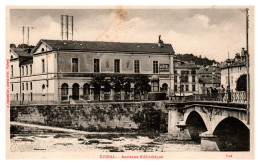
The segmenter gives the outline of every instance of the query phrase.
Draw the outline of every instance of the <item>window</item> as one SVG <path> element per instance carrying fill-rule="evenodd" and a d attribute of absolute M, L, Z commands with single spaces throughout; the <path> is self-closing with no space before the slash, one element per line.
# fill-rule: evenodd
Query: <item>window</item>
<path fill-rule="evenodd" d="M 192 82 L 195 82 L 195 76 L 192 76 Z"/>
<path fill-rule="evenodd" d="M 11 77 L 13 77 L 13 65 L 11 65 Z"/>
<path fill-rule="evenodd" d="M 61 90 L 61 95 L 68 95 L 68 84 L 64 83 L 63 85 L 62 83 Z"/>
<path fill-rule="evenodd" d="M 22 101 L 24 101 L 24 93 L 22 93 Z"/>
<path fill-rule="evenodd" d="M 24 74 L 24 66 L 22 66 L 22 77 Z"/>
<path fill-rule="evenodd" d="M 185 89 L 186 87 L 186 91 L 189 91 L 189 85 L 186 85 Z"/>
<path fill-rule="evenodd" d="M 100 72 L 99 66 L 100 64 L 99 59 L 94 59 L 94 72 Z"/>
<path fill-rule="evenodd" d="M 152 83 L 151 81 L 152 88 L 152 92 L 158 92 L 159 90 L 159 82 L 157 81 L 153 81 Z"/>
<path fill-rule="evenodd" d="M 187 84 L 188 80 L 188 75 L 181 75 L 181 82 L 186 82 Z"/>
<path fill-rule="evenodd" d="M 30 65 L 30 74 L 32 74 L 32 65 Z"/>
<path fill-rule="evenodd" d="M 42 73 L 45 73 L 45 61 L 46 60 L 42 59 Z"/>
<path fill-rule="evenodd" d="M 136 73 L 140 73 L 140 65 L 139 60 L 134 60 L 134 72 Z"/>
<path fill-rule="evenodd" d="M 120 73 L 120 60 L 119 59 L 115 59 L 114 64 L 114 72 L 116 73 Z"/>
<path fill-rule="evenodd" d="M 177 85 L 174 85 L 174 91 L 177 92 Z"/>
<path fill-rule="evenodd" d="M 31 91 L 31 101 L 33 101 L 33 95 Z"/>
<path fill-rule="evenodd" d="M 158 61 L 153 61 L 153 73 L 159 73 L 158 66 Z"/>
<path fill-rule="evenodd" d="M 177 74 L 177 70 L 174 70 L 174 74 Z"/>
<path fill-rule="evenodd" d="M 180 85 L 180 91 L 183 92 L 184 90 L 184 85 Z"/>
<path fill-rule="evenodd" d="M 195 85 L 192 85 L 192 90 L 194 93 L 195 89 Z"/>
<path fill-rule="evenodd" d="M 28 65 L 26 65 L 26 75 L 28 75 Z"/>
<path fill-rule="evenodd" d="M 164 83 L 162 86 L 162 92 L 165 92 L 165 94 L 168 90 L 168 84 Z"/>
<path fill-rule="evenodd" d="M 44 97 L 46 92 L 45 85 L 45 84 L 43 84 L 42 87 L 42 94 Z"/>
<path fill-rule="evenodd" d="M 22 90 L 24 90 L 24 83 L 22 83 Z"/>
<path fill-rule="evenodd" d="M 174 76 L 174 81 L 176 84 L 177 80 L 177 76 Z"/>
<path fill-rule="evenodd" d="M 28 90 L 28 83 L 26 83 L 26 90 Z"/>
<path fill-rule="evenodd" d="M 11 90 L 13 91 L 13 83 L 11 86 Z"/>
<path fill-rule="evenodd" d="M 32 91 L 32 82 L 30 82 L 30 85 Z"/>
<path fill-rule="evenodd" d="M 191 71 L 191 74 L 195 75 L 196 73 L 196 71 Z"/>
<path fill-rule="evenodd" d="M 16 101 L 18 101 L 19 100 L 18 95 L 18 93 L 16 93 Z"/>
<path fill-rule="evenodd" d="M 78 58 L 72 58 L 72 72 L 78 72 Z"/>

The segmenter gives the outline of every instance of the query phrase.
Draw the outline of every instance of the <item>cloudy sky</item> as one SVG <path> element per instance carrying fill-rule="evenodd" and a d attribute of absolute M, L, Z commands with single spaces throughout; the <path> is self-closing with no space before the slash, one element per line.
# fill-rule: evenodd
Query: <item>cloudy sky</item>
<path fill-rule="evenodd" d="M 230 52 L 230 57 L 234 57 L 235 53 L 239 53 L 242 47 L 246 47 L 246 24 L 245 9 L 217 9 L 213 8 L 195 9 L 134 9 L 116 8 L 114 9 L 46 9 L 11 9 L 10 14 L 10 32 L 8 35 L 11 43 L 17 44 L 22 43 L 22 26 L 30 27 L 30 44 L 35 45 L 41 39 L 61 39 L 60 30 L 60 15 L 69 15 L 74 16 L 74 40 L 102 41 L 121 42 L 143 42 L 156 43 L 158 40 L 158 35 L 162 35 L 161 39 L 166 43 L 172 44 L 176 53 L 191 53 L 219 61 L 226 60 L 228 52 Z"/>

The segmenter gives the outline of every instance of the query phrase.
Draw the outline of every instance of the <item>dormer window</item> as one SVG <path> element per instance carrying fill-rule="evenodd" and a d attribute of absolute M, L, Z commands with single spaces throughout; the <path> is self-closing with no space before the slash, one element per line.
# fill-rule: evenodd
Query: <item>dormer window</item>
<path fill-rule="evenodd" d="M 41 50 L 41 52 L 44 52 L 45 51 L 43 47 Z"/>
<path fill-rule="evenodd" d="M 11 54 L 11 59 L 13 59 L 13 56 Z"/>

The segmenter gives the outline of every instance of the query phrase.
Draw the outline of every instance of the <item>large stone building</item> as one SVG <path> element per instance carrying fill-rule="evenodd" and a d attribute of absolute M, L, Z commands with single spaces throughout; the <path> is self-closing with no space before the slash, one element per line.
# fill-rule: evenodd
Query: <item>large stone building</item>
<path fill-rule="evenodd" d="M 85 102 L 88 100 L 125 100 L 140 99 L 150 91 L 154 92 L 161 91 L 171 95 L 174 89 L 173 74 L 173 59 L 174 51 L 171 44 L 165 44 L 159 39 L 159 43 L 131 43 L 109 42 L 74 41 L 54 40 L 40 40 L 33 50 L 29 53 L 24 50 L 18 50 L 11 47 L 10 54 L 10 60 L 11 72 L 10 81 L 12 89 L 10 93 L 11 95 L 11 104 L 23 104 L 44 103 L 42 102 L 53 103 L 68 102 L 72 103 L 79 102 Z M 135 80 L 139 79 L 139 86 L 141 81 L 145 87 L 147 87 L 146 91 L 140 92 L 143 89 L 138 88 Z M 129 78 L 137 78 L 134 80 L 128 81 L 122 83 L 121 79 L 126 79 Z M 190 84 L 188 91 L 195 88 Z M 148 81 L 145 78 L 146 76 L 149 80 L 148 84 L 144 84 Z M 139 98 L 135 94 L 139 92 Z"/>
<path fill-rule="evenodd" d="M 237 91 L 236 88 L 237 81 L 239 77 L 245 74 L 247 74 L 246 61 L 245 51 L 243 48 L 241 51 L 241 55 L 240 53 L 237 53 L 234 59 L 230 59 L 230 64 L 228 64 L 225 60 L 225 62 L 221 64 L 220 69 L 221 67 L 221 85 L 223 85 L 226 90 L 229 82 L 228 81 L 229 78 L 230 84 L 230 90 L 231 92 L 235 92 Z M 229 75 L 228 74 L 228 69 L 229 71 Z M 246 86 L 246 83 L 245 84 Z"/>

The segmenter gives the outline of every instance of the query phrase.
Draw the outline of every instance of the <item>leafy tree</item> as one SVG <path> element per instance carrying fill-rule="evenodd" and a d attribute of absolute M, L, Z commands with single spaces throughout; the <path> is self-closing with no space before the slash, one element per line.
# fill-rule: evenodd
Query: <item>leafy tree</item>
<path fill-rule="evenodd" d="M 149 84 L 150 80 L 149 80 L 148 76 L 142 75 L 138 76 L 137 75 L 134 79 L 135 85 L 135 93 L 144 94 L 146 92 L 152 91 L 151 90 L 151 86 Z"/>
<path fill-rule="evenodd" d="M 239 91 L 247 91 L 247 76 L 248 75 L 244 74 L 242 75 L 237 79 L 236 86 L 236 90 Z"/>
<path fill-rule="evenodd" d="M 10 44 L 10 48 L 16 48 L 16 45 L 14 44 Z"/>

